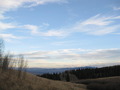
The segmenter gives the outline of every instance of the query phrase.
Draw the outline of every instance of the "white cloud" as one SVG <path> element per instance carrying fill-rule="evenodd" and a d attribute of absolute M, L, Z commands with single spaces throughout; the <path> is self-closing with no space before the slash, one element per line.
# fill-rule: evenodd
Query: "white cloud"
<path fill-rule="evenodd" d="M 12 29 L 18 29 L 22 26 L 17 26 L 16 24 L 12 23 L 8 23 L 0 22 L 0 38 L 3 38 L 5 41 L 10 42 L 15 39 L 22 39 L 27 37 L 20 36 L 16 36 L 11 33 L 7 33 L 6 34 L 7 30 Z"/>
<path fill-rule="evenodd" d="M 115 33 L 113 34 L 120 35 L 120 33 Z"/>
<path fill-rule="evenodd" d="M 39 59 L 56 59 L 57 57 L 58 61 L 60 59 L 72 60 L 70 59 L 74 60 L 72 59 L 77 60 L 103 60 L 101 59 L 108 60 L 116 60 L 115 58 L 117 58 L 117 61 L 120 57 L 119 54 L 120 53 L 120 49 L 105 49 L 91 50 L 87 49 L 89 50 L 83 49 L 62 49 L 64 50 L 49 51 L 37 51 L 33 52 L 25 53 L 22 55 L 29 56 L 27 57 L 34 59 L 32 58 L 36 59 L 34 58 Z"/>
<path fill-rule="evenodd" d="M 110 21 L 110 19 L 113 17 L 101 17 L 99 13 L 98 15 L 92 17 L 85 21 L 80 24 L 85 25 L 96 25 L 100 26 L 107 25 L 113 22 L 114 21 Z"/>
<path fill-rule="evenodd" d="M 2 14 L 0 14 L 0 20 L 6 19 L 6 17 Z"/>
<path fill-rule="evenodd" d="M 38 34 L 39 33 L 38 30 L 38 26 L 32 25 L 24 25 L 23 28 L 25 28 L 31 30 L 31 34 Z"/>
<path fill-rule="evenodd" d="M 41 51 L 27 52 L 22 54 L 25 55 L 26 58 L 29 58 L 27 59 L 31 61 L 29 62 L 32 68 L 32 64 L 33 66 L 42 67 L 64 67 L 79 66 L 96 65 L 102 65 L 100 66 L 107 64 L 112 64 L 110 65 L 114 64 L 120 60 L 120 49 L 115 48 L 111 49 L 99 49 L 95 50 L 83 49 L 67 49 L 52 51 Z M 31 62 L 33 63 L 30 63 Z"/>
<path fill-rule="evenodd" d="M 22 37 L 15 36 L 11 34 L 0 34 L 0 38 L 2 38 L 6 41 L 9 42 L 13 39 L 21 39 Z"/>
<path fill-rule="evenodd" d="M 3 30 L 7 29 L 16 28 L 16 26 L 11 23 L 6 23 L 0 22 L 0 31 Z"/>
<path fill-rule="evenodd" d="M 19 9 L 17 8 L 23 7 L 21 8 L 31 7 L 44 4 L 49 3 L 65 3 L 68 1 L 66 0 L 0 0 L 0 20 L 3 19 L 7 18 L 4 14 L 9 11 Z"/>
<path fill-rule="evenodd" d="M 112 17 L 112 19 L 120 19 L 120 16 L 115 16 L 117 17 Z"/>
<path fill-rule="evenodd" d="M 10 38 L 18 38 L 16 37 L 11 34 L 0 34 L 1 37 Z"/>
<path fill-rule="evenodd" d="M 101 28 L 97 27 L 93 28 L 97 30 L 93 31 L 92 30 L 86 33 L 89 33 L 87 34 L 97 35 L 101 35 L 110 34 L 117 31 L 120 27 L 120 25 L 112 25 L 114 26 L 103 27 Z"/>
<path fill-rule="evenodd" d="M 113 48 L 115 49 L 101 49 L 95 50 L 86 54 L 83 55 L 83 58 L 84 56 L 87 60 L 87 58 L 90 59 L 91 58 L 95 60 L 102 60 L 115 61 L 119 60 L 120 58 L 119 53 L 120 55 L 120 49 L 119 49 Z"/>
<path fill-rule="evenodd" d="M 120 10 L 120 7 L 113 7 L 113 10 Z"/>
<path fill-rule="evenodd" d="M 82 32 L 93 35 L 102 35 L 109 34 L 115 32 L 119 29 L 120 29 L 120 24 L 115 22 L 117 21 L 115 20 L 120 19 L 120 16 L 102 16 L 98 14 L 99 15 L 96 15 L 82 22 L 80 22 L 73 26 L 73 30 L 78 32 Z"/>
<path fill-rule="evenodd" d="M 84 21 L 80 22 L 79 22 L 68 28 L 52 29 L 44 29 L 44 27 L 48 27 L 48 24 L 43 26 L 29 25 L 31 24 L 23 25 L 16 25 L 12 23 L 6 23 L 0 22 L 0 28 L 1 32 L 3 30 L 14 28 L 23 29 L 27 29 L 31 31 L 29 32 L 33 35 L 44 36 L 51 36 L 60 37 L 64 37 L 76 32 L 82 32 L 87 34 L 96 35 L 103 35 L 117 32 L 118 29 L 120 29 L 120 24 L 113 25 L 115 24 L 112 23 L 114 23 L 116 19 L 120 19 L 120 16 L 110 16 L 106 17 L 104 16 L 96 15 Z"/>
<path fill-rule="evenodd" d="M 67 35 L 67 33 L 65 31 L 61 30 L 49 30 L 46 32 L 40 32 L 40 35 L 45 36 L 58 36 L 56 37 L 62 36 L 62 37 Z"/>
<path fill-rule="evenodd" d="M 62 37 L 60 36 L 64 37 L 69 35 L 73 33 L 80 32 L 92 35 L 102 35 L 109 34 L 117 32 L 120 28 L 120 24 L 115 22 L 117 21 L 115 20 L 119 20 L 120 18 L 120 16 L 103 16 L 99 14 L 97 15 L 96 15 L 84 21 L 75 23 L 74 25 L 66 28 L 55 29 L 49 30 L 49 29 L 44 31 L 44 28 L 41 28 L 37 26 L 29 25 L 29 28 L 26 28 L 32 31 L 30 32 L 34 35 L 35 33 L 35 35 L 46 36 L 53 36 Z"/>
<path fill-rule="evenodd" d="M 24 25 L 23 28 L 26 29 L 30 30 L 30 33 L 33 35 L 46 36 L 54 36 L 58 37 L 62 36 L 66 36 L 67 33 L 61 29 L 59 30 L 50 30 L 44 31 L 44 27 L 43 26 L 29 25 Z M 47 26 L 45 25 L 46 28 L 48 25 L 47 23 Z M 43 27 L 43 28 L 42 29 L 42 27 Z"/>
<path fill-rule="evenodd" d="M 120 19 L 120 16 L 103 16 L 99 14 L 96 15 L 86 20 L 81 23 L 83 25 L 93 25 L 102 26 L 106 26 L 111 24 L 115 22 L 115 19 Z"/>
<path fill-rule="evenodd" d="M 59 3 L 63 2 L 61 3 L 65 2 L 64 3 L 68 1 L 66 0 L 0 0 L 0 13 L 4 13 L 4 12 L 16 9 L 20 7 L 24 7 L 35 6 L 47 3 Z"/>
<path fill-rule="evenodd" d="M 19 28 L 21 27 L 25 29 L 29 29 L 32 35 L 48 36 L 63 37 L 67 36 L 73 33 L 80 32 L 87 33 L 85 34 L 98 35 L 102 35 L 109 34 L 115 32 L 120 28 L 120 24 L 116 24 L 116 25 L 113 24 L 117 22 L 114 20 L 120 19 L 120 16 L 103 16 L 99 14 L 98 14 L 94 16 L 89 18 L 89 19 L 77 23 L 72 26 L 66 28 L 54 29 L 47 29 L 45 30 L 43 26 L 43 28 L 35 25 L 20 25 Z M 16 9 L 20 7 L 26 7 L 39 5 L 47 3 L 59 3 L 64 2 L 64 3 L 68 1 L 69 0 L 8 0 L 10 1 L 6 0 L 0 0 L 0 19 L 4 19 L 6 18 L 3 14 L 8 11 Z M 11 28 L 15 28 L 15 26 L 14 25 L 10 23 L 6 23 L 0 22 L 0 30 L 8 29 Z M 48 24 L 44 24 L 45 27 L 47 27 L 50 25 Z M 16 28 L 18 28 L 17 26 Z"/>
<path fill-rule="evenodd" d="M 3 30 L 13 28 L 20 28 L 29 29 L 31 34 L 34 35 L 47 36 L 64 37 L 69 35 L 73 33 L 80 32 L 93 35 L 103 35 L 107 34 L 114 33 L 119 29 L 120 29 L 120 24 L 117 23 L 115 26 L 115 24 L 117 19 L 120 19 L 120 16 L 106 16 L 98 14 L 94 16 L 89 18 L 88 19 L 81 22 L 76 23 L 72 26 L 66 28 L 54 29 L 44 29 L 44 27 L 42 27 L 34 25 L 26 24 L 28 25 L 21 25 L 17 26 L 12 24 L 13 23 L 6 23 L 0 22 L 0 30 Z M 69 1 L 67 0 L 8 0 L 10 1 L 6 0 L 0 0 L 1 4 L 0 2 L 0 19 L 4 19 L 6 18 L 3 14 L 8 11 L 16 9 L 20 7 L 26 7 L 39 5 L 47 3 L 61 3 Z M 48 24 L 44 24 L 45 27 L 47 27 L 50 25 Z"/>
<path fill-rule="evenodd" d="M 6 33 L 8 34 L 4 33 L 7 31 L 6 30 L 17 28 L 19 27 L 17 26 L 16 25 L 12 23 L 8 23 L 0 22 L 0 38 L 3 38 L 5 41 L 10 42 L 14 39 L 22 39 L 23 37 L 16 36 L 10 33 Z"/>

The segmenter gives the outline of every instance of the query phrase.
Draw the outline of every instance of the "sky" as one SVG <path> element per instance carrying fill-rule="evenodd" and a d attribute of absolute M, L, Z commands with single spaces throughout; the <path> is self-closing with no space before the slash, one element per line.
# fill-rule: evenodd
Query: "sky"
<path fill-rule="evenodd" d="M 100 66 L 120 64 L 120 0 L 0 0 L 0 37 L 4 39 L 5 45 L 5 50 L 11 52 L 16 55 L 17 54 L 23 54 L 28 61 L 29 67 L 50 68 L 76 67 L 87 66 Z"/>

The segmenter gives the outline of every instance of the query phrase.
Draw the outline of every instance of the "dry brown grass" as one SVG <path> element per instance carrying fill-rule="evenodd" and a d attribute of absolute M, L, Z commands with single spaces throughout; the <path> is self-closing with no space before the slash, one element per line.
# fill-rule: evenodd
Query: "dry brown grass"
<path fill-rule="evenodd" d="M 86 84 L 88 89 L 91 90 L 120 90 L 120 76 L 115 76 L 117 77 L 112 77 L 102 78 L 94 79 L 80 80 L 78 83 Z"/>
<path fill-rule="evenodd" d="M 38 77 L 34 75 L 27 73 L 26 78 L 24 79 L 18 79 L 16 73 L 17 75 L 17 71 L 14 70 L 10 72 L 0 73 L 0 90 L 86 90 L 86 86 L 82 84 L 77 84 L 65 82 L 57 81 L 49 80 L 44 78 Z M 10 74 L 11 72 L 11 76 Z"/>

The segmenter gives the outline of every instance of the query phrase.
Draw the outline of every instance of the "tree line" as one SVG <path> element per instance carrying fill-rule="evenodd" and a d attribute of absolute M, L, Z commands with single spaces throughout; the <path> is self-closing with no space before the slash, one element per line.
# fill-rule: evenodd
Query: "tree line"
<path fill-rule="evenodd" d="M 63 80 L 60 78 L 64 77 L 66 81 L 71 81 L 71 75 L 77 76 L 75 77 L 79 79 L 79 80 L 84 79 L 89 79 L 98 78 L 107 77 L 116 76 L 120 76 L 120 65 L 116 65 L 114 66 L 110 66 L 99 68 L 86 68 L 71 70 L 69 70 L 62 73 L 54 73 L 52 74 L 48 73 L 40 75 L 37 76 L 39 76 L 50 79 L 57 80 Z"/>

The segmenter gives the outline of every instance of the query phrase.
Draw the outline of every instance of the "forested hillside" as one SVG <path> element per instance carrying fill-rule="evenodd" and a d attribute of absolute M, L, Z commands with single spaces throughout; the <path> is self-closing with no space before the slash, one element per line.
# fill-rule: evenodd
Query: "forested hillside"
<path fill-rule="evenodd" d="M 115 65 L 117 66 L 111 66 L 99 68 L 93 68 L 79 69 L 72 70 L 66 71 L 62 73 L 57 73 L 49 74 L 49 73 L 41 75 L 41 77 L 47 78 L 55 80 L 71 81 L 72 81 L 84 79 L 89 79 L 98 78 L 107 77 L 116 76 L 120 76 L 120 65 Z M 38 76 L 40 76 L 39 74 Z"/>

